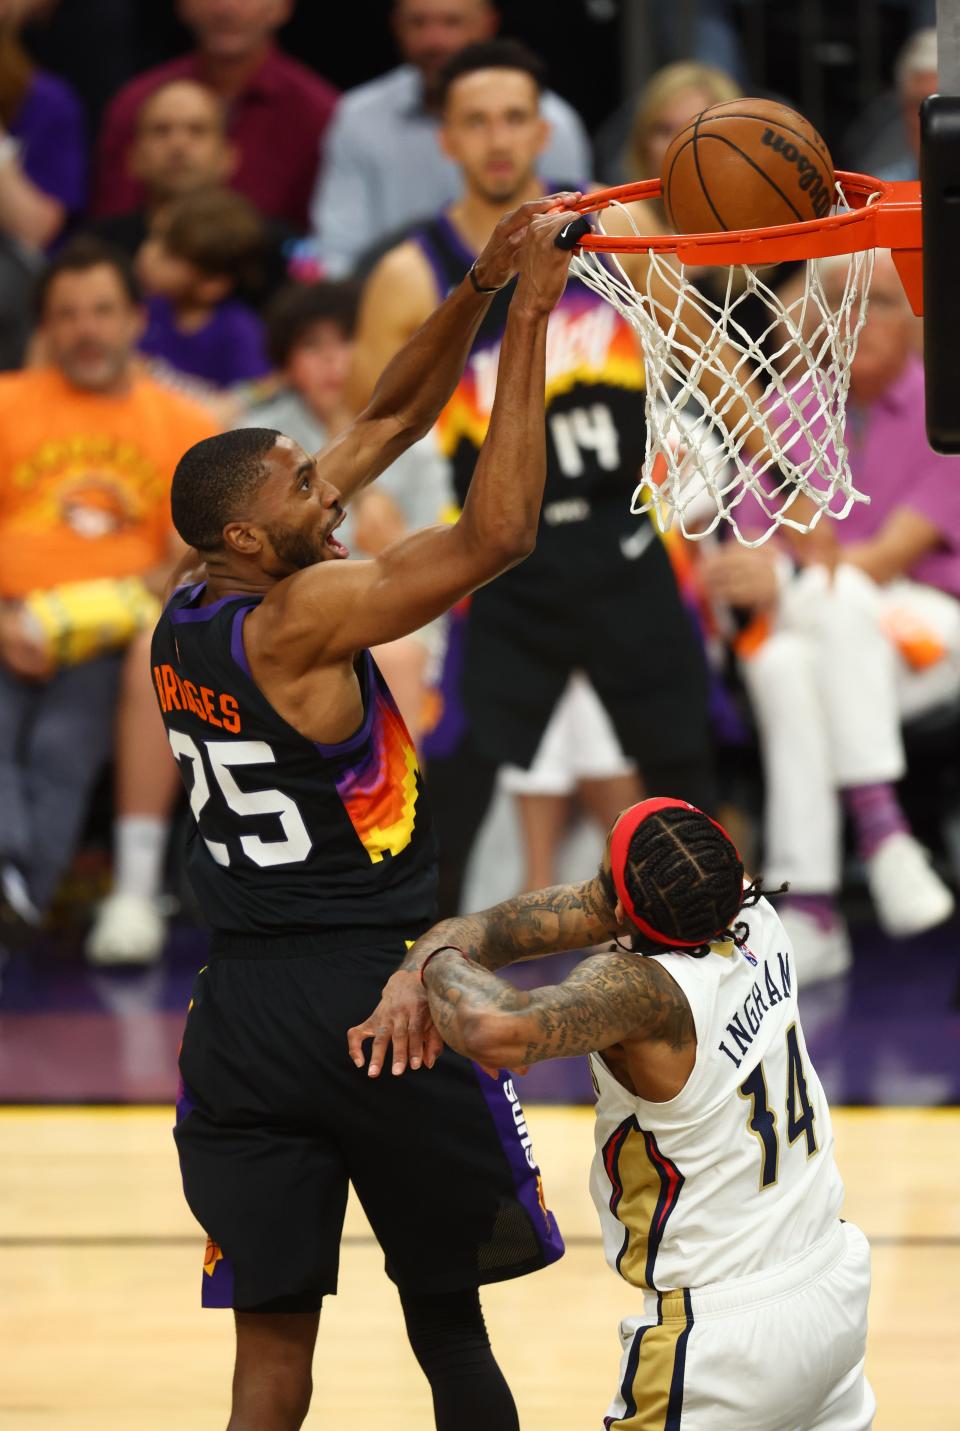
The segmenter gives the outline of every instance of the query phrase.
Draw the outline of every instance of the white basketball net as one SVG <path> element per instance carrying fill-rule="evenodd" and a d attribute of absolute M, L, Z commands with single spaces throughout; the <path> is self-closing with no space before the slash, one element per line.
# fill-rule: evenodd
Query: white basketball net
<path fill-rule="evenodd" d="M 637 514 L 653 509 L 660 531 L 667 531 L 677 517 L 685 536 L 700 540 L 725 520 L 744 546 L 760 546 L 782 525 L 801 532 L 810 531 L 824 514 L 843 519 L 854 503 L 869 500 L 853 487 L 844 436 L 845 408 L 851 364 L 864 318 L 873 265 L 872 250 L 806 262 L 802 285 L 793 284 L 784 302 L 752 267 L 729 268 L 721 301 L 706 298 L 674 255 L 650 252 L 644 292 L 635 289 L 616 256 L 583 250 L 573 258 L 572 272 L 619 311 L 641 337 L 646 363 L 646 461 L 630 509 Z M 749 297 L 760 299 L 769 313 L 768 327 L 756 338 L 740 322 L 740 308 Z M 692 330 L 695 313 L 709 326 L 709 337 Z M 711 373 L 721 392 L 708 399 Z"/>

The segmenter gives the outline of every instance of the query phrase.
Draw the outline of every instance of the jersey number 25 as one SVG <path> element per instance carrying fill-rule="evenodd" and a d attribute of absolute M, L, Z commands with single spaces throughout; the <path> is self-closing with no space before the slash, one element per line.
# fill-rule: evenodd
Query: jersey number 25
<path fill-rule="evenodd" d="M 201 812 L 212 795 L 206 769 L 207 764 L 229 810 L 240 817 L 274 816 L 279 820 L 283 838 L 269 842 L 254 834 L 239 835 L 240 850 L 255 864 L 261 867 L 300 863 L 308 858 L 313 845 L 302 816 L 293 799 L 276 789 L 244 791 L 239 788 L 230 770 L 230 766 L 275 764 L 275 754 L 265 741 L 204 741 L 205 761 L 195 741 L 182 731 L 170 730 L 168 734 L 175 758 L 191 762 L 193 779 L 189 797 L 191 809 L 202 835 Z M 213 859 L 222 867 L 230 864 L 229 850 L 225 843 L 202 836 Z"/>

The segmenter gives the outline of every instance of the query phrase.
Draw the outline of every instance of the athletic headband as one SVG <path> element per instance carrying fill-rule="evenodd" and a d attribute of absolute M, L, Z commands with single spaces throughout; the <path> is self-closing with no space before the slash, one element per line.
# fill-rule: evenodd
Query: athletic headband
<path fill-rule="evenodd" d="M 682 940 L 658 931 L 636 910 L 626 884 L 625 873 L 630 843 L 634 834 L 650 816 L 667 809 L 682 809 L 703 815 L 728 841 L 739 859 L 739 852 L 724 827 L 689 803 L 675 798 L 657 797 L 642 801 L 625 811 L 614 827 L 611 839 L 611 870 L 614 883 L 621 905 L 635 927 L 650 940 L 671 948 L 697 948 L 705 939 Z"/>

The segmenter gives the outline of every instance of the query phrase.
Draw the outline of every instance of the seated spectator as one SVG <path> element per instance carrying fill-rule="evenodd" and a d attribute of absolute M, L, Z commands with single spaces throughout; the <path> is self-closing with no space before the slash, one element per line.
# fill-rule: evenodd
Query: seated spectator
<path fill-rule="evenodd" d="M 730 543 L 704 560 L 704 577 L 714 598 L 767 616 L 771 632 L 741 664 L 755 715 L 766 773 L 765 864 L 771 883 L 788 880 L 792 891 L 783 912 L 808 982 L 842 971 L 850 961 L 849 941 L 835 902 L 841 876 L 841 811 L 850 816 L 881 928 L 895 938 L 918 934 L 949 917 L 954 900 L 913 835 L 894 788 L 906 769 L 900 721 L 960 696 L 960 463 L 931 452 L 924 433 L 923 369 L 913 349 L 913 317 L 889 253 L 878 253 L 866 320 L 851 368 L 846 432 L 854 484 L 871 502 L 854 505 L 844 521 L 820 523 L 815 533 L 795 540 L 793 550 L 810 563 L 795 569 L 786 554 L 765 546 L 751 551 Z M 845 260 L 825 275 L 828 292 L 843 281 Z"/>
<path fill-rule="evenodd" d="M 922 101 L 937 90 L 937 31 L 931 27 L 914 31 L 901 50 L 895 64 L 895 92 L 884 95 L 869 107 L 847 140 L 851 155 L 850 168 L 887 180 L 916 180 L 919 176 L 920 129 L 919 111 Z"/>
<path fill-rule="evenodd" d="M 269 358 L 281 384 L 248 408 L 236 426 L 276 428 L 300 444 L 306 452 L 316 451 L 325 444 L 339 412 L 346 378 L 349 369 L 359 292 L 351 282 L 320 282 L 310 285 L 292 285 L 277 295 L 265 315 Z"/>
<path fill-rule="evenodd" d="M 231 183 L 264 214 L 287 222 L 299 233 L 309 225 L 309 203 L 325 131 L 338 94 L 326 81 L 282 52 L 272 38 L 293 12 L 294 0 L 238 0 L 227 6 L 220 0 L 178 0 L 178 13 L 197 38 L 194 52 L 135 77 L 119 91 L 106 113 L 100 139 L 94 208 L 99 215 L 128 213 L 144 202 L 144 190 L 127 163 L 140 108 L 149 95 L 171 80 L 189 78 L 208 86 L 224 103 L 230 116 L 229 131 L 238 159 Z"/>
<path fill-rule="evenodd" d="M 223 103 L 209 88 L 192 80 L 182 79 L 162 85 L 147 97 L 137 114 L 134 136 L 128 156 L 131 171 L 143 189 L 143 202 L 137 209 L 92 221 L 87 228 L 134 257 L 146 239 L 150 223 L 167 204 L 186 195 L 226 184 L 234 171 L 237 157 L 227 132 L 227 115 Z M 263 218 L 265 242 L 262 271 L 242 287 L 241 296 L 257 308 L 286 280 L 284 245 L 291 240 L 291 229 L 277 220 Z"/>
<path fill-rule="evenodd" d="M 114 705 L 122 658 L 118 651 L 139 627 L 155 619 L 157 593 L 181 545 L 172 530 L 168 491 L 176 462 L 184 448 L 212 432 L 204 412 L 137 373 L 134 350 L 144 321 L 129 261 L 97 240 L 78 238 L 54 259 L 39 283 L 38 310 L 49 365 L 0 377 L 0 784 L 0 916 L 35 924 L 46 910 L 73 852 L 94 780 L 110 754 Z"/>
<path fill-rule="evenodd" d="M 393 31 L 404 63 L 379 78 L 351 90 L 340 102 L 330 130 L 325 157 L 310 210 L 321 262 L 332 277 L 354 272 L 366 251 L 391 234 L 399 242 L 400 230 L 452 203 L 460 191 L 458 167 L 440 147 L 439 75 L 446 60 L 467 45 L 488 39 L 497 29 L 498 14 L 490 0 L 393 0 Z M 542 113 L 551 130 L 539 170 L 553 188 L 581 186 L 592 168 L 586 132 L 574 109 L 549 90 L 542 95 Z"/>
<path fill-rule="evenodd" d="M 61 233 L 70 217 L 81 210 L 85 201 L 87 168 L 84 115 L 78 98 L 64 81 L 35 67 L 19 41 L 19 27 L 39 5 L 36 0 L 8 0 L 0 17 L 0 230 L 31 248 L 47 249 Z"/>
<path fill-rule="evenodd" d="M 72 215 L 83 207 L 86 183 L 85 123 L 80 103 L 67 83 L 35 66 L 21 45 L 19 28 L 38 7 L 37 0 L 7 0 L 0 8 L 0 369 L 15 369 L 23 360 L 31 328 L 30 293 L 33 277 L 42 264 L 42 252 L 58 239 Z"/>
<path fill-rule="evenodd" d="M 667 151 L 674 137 L 703 109 L 739 98 L 742 92 L 737 83 L 730 75 L 715 66 L 695 61 L 677 61 L 666 66 L 652 75 L 637 99 L 626 150 L 625 169 L 627 181 L 634 182 L 660 177 Z M 666 232 L 669 228 L 662 200 L 646 201 L 642 220 L 638 214 L 638 222 L 652 227 L 642 227 L 642 232 Z"/>
<path fill-rule="evenodd" d="M 671 140 L 705 108 L 739 98 L 741 92 L 735 80 L 721 69 L 695 61 L 679 61 L 669 64 L 651 76 L 637 100 L 624 157 L 626 180 L 636 182 L 660 177 Z M 770 323 L 767 309 L 761 298 L 745 293 L 745 271 L 739 268 L 687 266 L 687 272 L 706 299 L 722 305 L 728 283 L 740 290 L 736 319 L 760 342 Z M 661 198 L 631 202 L 628 209 L 640 233 L 655 235 L 672 231 Z M 764 277 L 767 284 L 778 287 L 796 265 L 768 265 Z"/>
<path fill-rule="evenodd" d="M 149 236 L 137 256 L 137 272 L 147 296 L 148 323 L 140 345 L 141 351 L 165 362 L 176 371 L 192 375 L 222 390 L 262 376 L 269 370 L 262 324 L 255 313 L 233 295 L 243 280 L 258 263 L 263 247 L 263 229 L 256 211 L 242 196 L 223 189 L 191 193 L 165 207 L 153 220 Z"/>

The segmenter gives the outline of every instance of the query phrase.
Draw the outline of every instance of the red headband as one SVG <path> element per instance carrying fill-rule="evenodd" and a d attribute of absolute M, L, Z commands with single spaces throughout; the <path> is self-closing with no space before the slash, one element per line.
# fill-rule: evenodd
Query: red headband
<path fill-rule="evenodd" d="M 682 940 L 659 932 L 637 912 L 626 886 L 625 873 L 630 843 L 635 832 L 651 815 L 666 809 L 683 809 L 699 814 L 705 813 L 683 800 L 665 797 L 658 797 L 642 801 L 626 810 L 614 826 L 610 845 L 612 878 L 621 904 L 633 925 L 650 940 L 671 948 L 694 948 L 703 943 L 704 939 Z M 730 843 L 739 860 L 740 856 L 727 831 L 709 816 L 703 815 Z"/>

